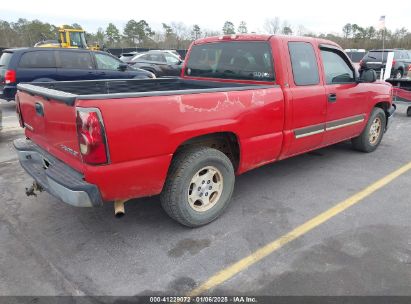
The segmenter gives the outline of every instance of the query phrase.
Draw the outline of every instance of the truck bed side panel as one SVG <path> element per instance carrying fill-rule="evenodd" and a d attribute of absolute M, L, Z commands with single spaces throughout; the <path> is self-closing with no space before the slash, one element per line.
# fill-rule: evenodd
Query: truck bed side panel
<path fill-rule="evenodd" d="M 222 132 L 232 132 L 237 136 L 240 147 L 241 156 L 238 174 L 276 159 L 280 153 L 284 120 L 284 109 L 283 94 L 280 87 L 274 85 L 273 88 L 183 95 L 99 100 L 80 100 L 75 104 L 80 107 L 96 107 L 100 109 L 105 125 L 111 161 L 111 166 L 95 168 L 87 166 L 85 170 L 85 177 L 88 182 L 96 184 L 105 191 L 101 194 L 107 200 L 128 197 L 138 197 L 150 194 L 157 194 L 161 191 L 172 155 L 182 143 L 200 135 Z M 106 186 L 117 184 L 120 177 L 124 184 L 119 188 Z M 147 184 L 148 178 L 159 182 Z"/>

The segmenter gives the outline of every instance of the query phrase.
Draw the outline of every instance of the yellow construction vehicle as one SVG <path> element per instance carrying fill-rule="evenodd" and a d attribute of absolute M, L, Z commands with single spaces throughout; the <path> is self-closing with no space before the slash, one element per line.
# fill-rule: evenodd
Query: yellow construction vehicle
<path fill-rule="evenodd" d="M 85 31 L 81 29 L 68 28 L 61 26 L 58 30 L 58 40 L 46 40 L 36 43 L 34 47 L 50 47 L 73 48 L 79 48 L 95 50 L 99 50 L 101 48 L 97 44 L 93 46 L 88 46 L 85 37 Z"/>

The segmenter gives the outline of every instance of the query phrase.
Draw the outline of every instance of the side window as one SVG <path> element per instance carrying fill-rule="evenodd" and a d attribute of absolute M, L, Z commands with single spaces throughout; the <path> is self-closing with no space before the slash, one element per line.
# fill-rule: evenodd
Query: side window
<path fill-rule="evenodd" d="M 62 51 L 58 53 L 60 58 L 60 64 L 61 68 L 72 69 L 93 69 L 93 65 L 90 53 L 86 52 L 76 52 L 66 51 Z"/>
<path fill-rule="evenodd" d="M 165 54 L 165 57 L 168 64 L 177 64 L 181 61 L 179 59 L 174 56 L 169 54 Z"/>
<path fill-rule="evenodd" d="M 150 54 L 149 60 L 151 61 L 158 62 L 166 62 L 166 60 L 162 54 Z"/>
<path fill-rule="evenodd" d="M 136 60 L 139 60 L 148 61 L 151 59 L 148 57 L 151 57 L 147 54 L 143 55 L 142 55 L 136 58 Z"/>
<path fill-rule="evenodd" d="M 319 84 L 319 78 L 318 67 L 316 58 L 313 46 L 309 43 L 305 42 L 289 42 L 288 45 L 290 55 L 294 80 L 295 84 L 299 86 L 314 85 Z"/>
<path fill-rule="evenodd" d="M 340 53 L 331 50 L 321 49 L 321 55 L 324 67 L 324 72 L 326 80 L 326 84 L 350 83 L 355 81 L 354 76 L 354 72 L 344 59 Z"/>
<path fill-rule="evenodd" d="M 98 69 L 113 70 L 118 70 L 118 69 L 120 62 L 114 58 L 110 56 L 103 54 L 99 53 L 95 53 L 96 60 Z"/>
<path fill-rule="evenodd" d="M 35 52 L 30 52 L 24 53 L 20 60 L 19 67 L 24 68 L 54 68 L 56 67 L 56 63 L 54 53 L 54 51 L 33 51 Z"/>

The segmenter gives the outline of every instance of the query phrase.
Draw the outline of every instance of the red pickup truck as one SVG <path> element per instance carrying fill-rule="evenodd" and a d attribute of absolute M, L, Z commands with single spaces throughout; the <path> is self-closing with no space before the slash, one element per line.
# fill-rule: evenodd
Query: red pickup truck
<path fill-rule="evenodd" d="M 181 77 L 143 80 L 112 80 L 18 84 L 17 110 L 27 138 L 14 143 L 22 166 L 35 180 L 34 189 L 43 189 L 70 205 L 83 207 L 100 206 L 105 202 L 114 202 L 118 213 L 127 199 L 158 195 L 166 212 L 181 224 L 192 227 L 204 225 L 216 219 L 228 205 L 234 189 L 235 176 L 268 163 L 350 139 L 357 150 L 371 152 L 377 148 L 395 110 L 392 101 L 392 88 L 390 84 L 376 81 L 375 71 L 369 70 L 358 76 L 349 59 L 340 47 L 331 41 L 301 37 L 258 35 L 233 35 L 196 40 L 191 46 L 183 67 Z"/>

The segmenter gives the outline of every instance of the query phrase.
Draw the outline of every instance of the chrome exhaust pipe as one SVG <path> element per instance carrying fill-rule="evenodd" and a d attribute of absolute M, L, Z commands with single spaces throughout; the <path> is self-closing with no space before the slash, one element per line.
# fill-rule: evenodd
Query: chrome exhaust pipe
<path fill-rule="evenodd" d="M 119 200 L 114 202 L 114 209 L 115 217 L 120 218 L 124 216 L 125 214 L 125 210 L 124 205 L 126 201 L 127 200 Z"/>

